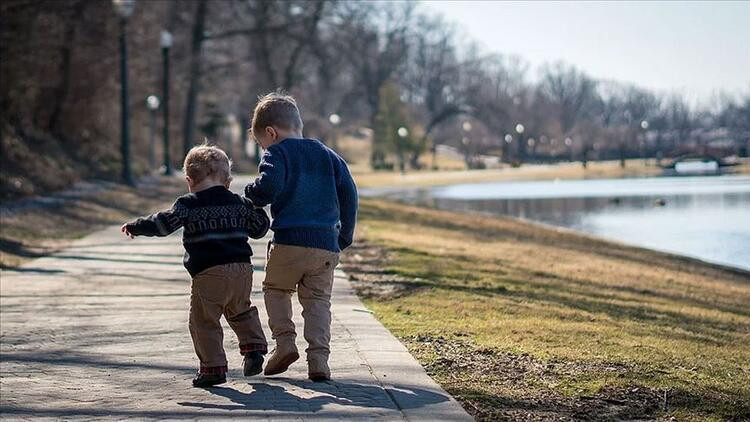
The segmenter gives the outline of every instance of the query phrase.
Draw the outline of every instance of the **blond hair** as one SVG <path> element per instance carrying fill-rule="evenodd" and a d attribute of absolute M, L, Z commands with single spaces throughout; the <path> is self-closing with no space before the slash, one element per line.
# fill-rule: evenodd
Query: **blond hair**
<path fill-rule="evenodd" d="M 253 112 L 251 128 L 253 135 L 256 136 L 262 132 L 266 127 L 275 126 L 289 130 L 302 130 L 303 124 L 301 116 L 295 100 L 292 96 L 286 94 L 281 91 L 277 91 L 260 96 Z"/>
<path fill-rule="evenodd" d="M 232 163 L 225 152 L 221 148 L 205 143 L 191 148 L 185 158 L 183 168 L 186 176 L 190 177 L 194 183 L 199 183 L 207 177 L 218 175 L 220 181 L 225 182 L 231 179 L 231 171 Z"/>

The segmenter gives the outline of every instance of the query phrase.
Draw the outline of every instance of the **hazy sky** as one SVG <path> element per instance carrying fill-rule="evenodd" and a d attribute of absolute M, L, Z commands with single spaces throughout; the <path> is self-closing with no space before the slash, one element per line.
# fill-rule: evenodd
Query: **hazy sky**
<path fill-rule="evenodd" d="M 534 66 L 548 61 L 563 60 L 573 64 L 594 77 L 635 83 L 640 86 L 663 91 L 684 93 L 693 101 L 707 101 L 715 91 L 722 89 L 729 91 L 750 91 L 750 0 L 733 2 L 510 2 L 476 1 L 424 1 L 423 8 L 441 13 L 449 20 L 456 22 L 463 32 L 479 42 L 487 50 L 522 56 Z M 532 67 L 532 77 L 537 74 Z"/>

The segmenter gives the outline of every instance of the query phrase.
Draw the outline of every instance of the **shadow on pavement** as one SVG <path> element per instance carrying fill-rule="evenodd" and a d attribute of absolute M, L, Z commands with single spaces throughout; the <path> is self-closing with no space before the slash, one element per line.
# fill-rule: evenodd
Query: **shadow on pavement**
<path fill-rule="evenodd" d="M 277 410 L 289 411 L 316 412 L 323 410 L 324 406 L 331 404 L 345 406 L 399 410 L 396 403 L 402 403 L 401 408 L 412 409 L 449 400 L 445 395 L 418 388 L 384 388 L 379 386 L 337 381 L 321 383 L 288 379 L 282 379 L 297 388 L 288 390 L 282 386 L 262 383 L 250 383 L 254 390 L 248 394 L 229 387 L 218 387 L 206 389 L 211 393 L 228 399 L 235 404 L 200 403 L 192 402 L 177 402 L 182 406 L 219 410 Z M 295 391 L 303 395 L 295 395 Z"/>

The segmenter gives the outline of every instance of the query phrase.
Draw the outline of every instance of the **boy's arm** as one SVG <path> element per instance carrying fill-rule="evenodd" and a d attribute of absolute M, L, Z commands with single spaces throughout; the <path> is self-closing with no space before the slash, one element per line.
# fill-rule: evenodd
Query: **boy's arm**
<path fill-rule="evenodd" d="M 337 195 L 339 204 L 339 208 L 341 227 L 338 240 L 340 249 L 343 250 L 352 244 L 356 220 L 358 204 L 358 195 L 356 186 L 348 168 L 344 161 L 340 159 L 339 164 L 340 168 L 337 186 Z"/>
<path fill-rule="evenodd" d="M 250 212 L 248 230 L 249 228 L 249 236 L 254 239 L 259 239 L 265 236 L 269 229 L 270 225 L 270 221 L 267 214 L 263 208 L 256 208 L 252 202 L 248 199 L 244 198 L 246 205 Z"/>
<path fill-rule="evenodd" d="M 183 222 L 187 214 L 187 207 L 178 199 L 170 209 L 153 214 L 149 216 L 139 218 L 132 222 L 125 224 L 124 231 L 133 236 L 167 236 L 183 226 Z"/>
<path fill-rule="evenodd" d="M 277 148 L 270 147 L 263 155 L 259 168 L 259 176 L 245 187 L 245 196 L 257 207 L 263 207 L 273 202 L 278 194 L 282 191 L 285 183 L 286 171 L 284 160 L 281 151 Z"/>

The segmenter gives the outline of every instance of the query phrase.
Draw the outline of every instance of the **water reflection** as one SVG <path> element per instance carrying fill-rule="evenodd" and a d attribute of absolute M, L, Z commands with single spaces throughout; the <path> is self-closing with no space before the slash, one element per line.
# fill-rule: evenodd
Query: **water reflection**
<path fill-rule="evenodd" d="M 750 177 L 730 176 L 726 177 L 710 177 L 528 182 L 470 184 L 428 189 L 416 189 L 387 192 L 386 196 L 411 203 L 432 206 L 441 209 L 508 215 L 579 230 L 636 245 L 681 254 L 750 270 Z"/>

